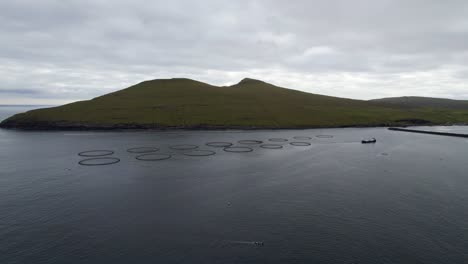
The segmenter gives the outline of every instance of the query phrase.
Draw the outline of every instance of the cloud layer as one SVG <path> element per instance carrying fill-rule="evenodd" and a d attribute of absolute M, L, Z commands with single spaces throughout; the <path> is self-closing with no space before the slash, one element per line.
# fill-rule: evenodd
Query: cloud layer
<path fill-rule="evenodd" d="M 279 85 L 310 92 L 345 97 L 365 99 L 391 96 L 414 95 L 468 99 L 468 1 L 415 0 L 411 1 L 399 0 L 314 1 L 308 0 L 282 1 L 242 1 L 166 1 L 40 0 L 0 1 L 0 104 L 29 103 L 60 103 L 89 98 L 126 87 L 145 79 L 187 77 L 218 85 L 234 84 L 244 77 L 258 78 Z"/>

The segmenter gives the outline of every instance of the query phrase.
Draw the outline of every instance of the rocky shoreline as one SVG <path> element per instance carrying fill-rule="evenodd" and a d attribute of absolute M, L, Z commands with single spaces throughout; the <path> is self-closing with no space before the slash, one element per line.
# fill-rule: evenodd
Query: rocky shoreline
<path fill-rule="evenodd" d="M 23 122 L 19 123 L 13 121 L 5 120 L 0 123 L 0 128 L 9 129 L 47 131 L 61 130 L 78 131 L 101 130 L 162 130 L 160 131 L 169 130 L 263 130 L 306 129 L 333 128 L 358 128 L 381 127 L 396 127 L 419 126 L 443 126 L 464 125 L 468 125 L 468 124 L 458 124 L 446 123 L 442 124 L 432 123 L 406 122 L 402 123 L 398 122 L 375 124 L 337 125 L 338 126 L 286 126 L 282 127 L 262 126 L 243 126 L 233 125 L 229 126 L 225 125 L 203 125 L 203 124 L 192 126 L 164 126 L 156 124 L 91 124 L 67 122 Z"/>

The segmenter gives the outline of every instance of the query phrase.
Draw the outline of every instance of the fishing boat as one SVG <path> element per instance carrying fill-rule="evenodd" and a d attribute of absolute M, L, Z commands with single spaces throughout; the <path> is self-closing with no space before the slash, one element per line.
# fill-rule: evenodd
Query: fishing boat
<path fill-rule="evenodd" d="M 364 144 L 376 143 L 376 139 L 375 138 L 371 138 L 373 139 L 363 140 L 362 139 L 361 143 Z"/>

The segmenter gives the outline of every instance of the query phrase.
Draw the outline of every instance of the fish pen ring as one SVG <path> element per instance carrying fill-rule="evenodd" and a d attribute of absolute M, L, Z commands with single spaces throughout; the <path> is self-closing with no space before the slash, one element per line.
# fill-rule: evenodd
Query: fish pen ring
<path fill-rule="evenodd" d="M 150 154 L 145 154 L 139 155 L 135 157 L 137 160 L 144 161 L 158 161 L 170 159 L 173 156 L 169 154 L 165 154 L 157 153 L 159 154 L 153 153 L 148 153 Z"/>
<path fill-rule="evenodd" d="M 133 147 L 135 148 L 131 148 L 127 149 L 127 152 L 136 154 L 149 153 L 155 152 L 159 151 L 159 148 L 151 147 Z"/>
<path fill-rule="evenodd" d="M 264 141 L 256 140 L 239 140 L 238 143 L 240 144 L 253 145 L 262 144 L 263 142 Z"/>
<path fill-rule="evenodd" d="M 86 157 L 97 157 L 108 156 L 114 154 L 114 151 L 108 150 L 91 150 L 87 151 L 83 151 L 78 153 L 79 156 Z"/>
<path fill-rule="evenodd" d="M 293 139 L 302 140 L 310 140 L 313 138 L 306 136 L 296 136 L 292 138 L 295 138 Z"/>
<path fill-rule="evenodd" d="M 278 144 L 264 144 L 259 146 L 262 148 L 267 149 L 279 149 L 283 148 L 283 146 Z"/>
<path fill-rule="evenodd" d="M 233 143 L 227 142 L 209 142 L 205 144 L 208 146 L 213 147 L 217 147 L 222 148 L 229 147 L 233 145 Z"/>
<path fill-rule="evenodd" d="M 331 135 L 318 135 L 315 137 L 320 138 L 332 138 L 335 136 Z"/>
<path fill-rule="evenodd" d="M 120 162 L 120 160 L 119 158 L 111 157 L 97 157 L 95 158 L 90 158 L 82 160 L 78 162 L 80 165 L 87 166 L 96 166 L 109 165 L 114 164 Z M 97 161 L 99 162 L 94 162 Z"/>
<path fill-rule="evenodd" d="M 188 156 L 211 156 L 216 154 L 216 152 L 215 151 L 207 150 L 200 150 L 196 149 L 188 152 L 183 153 L 183 155 Z"/>
<path fill-rule="evenodd" d="M 223 149 L 223 150 L 227 152 L 240 153 L 252 152 L 253 150 L 252 148 L 248 147 L 227 147 Z"/>
<path fill-rule="evenodd" d="M 183 144 L 179 145 L 174 145 L 169 147 L 170 149 L 177 150 L 190 150 L 197 149 L 198 147 L 197 145 L 187 144 Z"/>
<path fill-rule="evenodd" d="M 291 142 L 290 145 L 297 146 L 309 146 L 312 144 L 308 142 Z"/>
<path fill-rule="evenodd" d="M 288 140 L 289 139 L 281 138 L 272 138 L 268 139 L 268 141 L 275 142 L 287 142 Z"/>

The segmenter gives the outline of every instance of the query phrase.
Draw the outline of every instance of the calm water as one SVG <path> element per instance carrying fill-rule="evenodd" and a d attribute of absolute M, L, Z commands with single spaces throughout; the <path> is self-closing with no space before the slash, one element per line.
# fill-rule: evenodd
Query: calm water
<path fill-rule="evenodd" d="M 346 263 L 468 263 L 468 141 L 464 139 L 388 131 L 382 128 L 370 129 L 330 129 L 293 131 L 219 132 L 27 132 L 0 130 L 0 263 Z M 289 140 L 311 142 L 311 146 L 293 146 L 283 142 L 283 149 L 271 150 L 253 146 L 253 153 L 231 153 L 203 145 L 210 141 L 265 140 L 269 138 L 285 138 Z M 113 165 L 89 167 L 77 164 L 82 158 L 76 153 L 93 149 L 112 149 L 121 162 Z M 160 147 L 160 152 L 173 154 L 172 159 L 152 162 L 140 161 L 125 149 L 142 146 Z M 216 152 L 216 156 L 190 157 L 168 147 L 177 144 L 194 144 Z M 363 145 L 358 142 L 364 137 L 377 137 L 376 145 Z M 293 136 L 310 136 L 312 140 L 294 140 Z M 322 134 L 333 135 L 333 138 L 317 138 Z M 254 245 L 253 241 L 263 241 L 263 246 Z"/>

